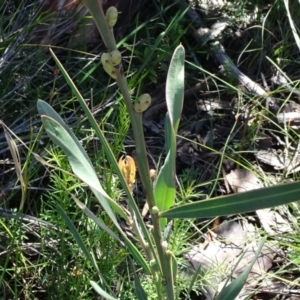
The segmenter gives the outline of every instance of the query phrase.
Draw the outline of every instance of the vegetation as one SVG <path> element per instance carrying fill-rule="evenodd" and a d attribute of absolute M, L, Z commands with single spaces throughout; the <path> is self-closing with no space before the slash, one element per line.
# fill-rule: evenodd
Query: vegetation
<path fill-rule="evenodd" d="M 290 120 L 290 113 L 298 113 L 297 60 L 300 47 L 297 25 L 299 4 L 280 1 L 271 4 L 240 1 L 238 7 L 229 1 L 220 8 L 198 4 L 199 16 L 191 23 L 193 13 L 183 0 L 173 3 L 154 0 L 133 20 L 127 35 L 117 44 L 113 32 L 118 13 L 113 7 L 105 13 L 96 1 L 86 0 L 85 4 L 96 22 L 106 47 L 101 54 L 76 50 L 43 47 L 22 42 L 43 19 L 39 13 L 31 20 L 21 10 L 36 10 L 37 1 L 22 1 L 18 5 L 13 1 L 5 1 L 0 7 L 2 17 L 0 49 L 1 85 L 3 178 L 2 183 L 0 231 L 1 246 L 0 269 L 3 299 L 93 299 L 100 297 L 111 299 L 188 299 L 208 293 L 211 287 L 215 299 L 235 299 L 240 293 L 256 259 L 264 250 L 264 243 L 288 252 L 284 262 L 279 264 L 272 260 L 272 270 L 278 280 L 297 288 L 298 266 L 298 202 L 299 198 L 298 165 L 299 134 L 295 114 Z M 223 223 L 220 215 L 231 221 L 241 218 L 248 224 L 255 223 L 256 235 L 246 237 L 258 241 L 246 267 L 236 275 L 237 265 L 229 271 L 220 264 L 215 272 L 212 263 L 207 270 L 202 266 L 191 272 L 186 256 L 196 244 L 210 243 L 207 237 L 217 235 Z M 274 229 L 268 231 L 260 219 L 249 221 L 250 213 L 274 206 L 273 212 L 284 210 L 288 235 L 280 234 Z M 255 184 L 269 187 L 262 189 L 251 188 L 244 181 L 234 182 L 227 176 L 234 170 L 244 170 L 248 176 L 238 175 L 239 180 L 255 173 Z M 258 283 L 261 279 L 250 277 L 256 283 L 248 297 L 265 292 Z M 265 152 L 266 148 L 274 150 L 279 161 L 273 166 Z M 237 277 L 229 284 L 221 282 L 217 293 L 215 278 L 228 278 Z M 270 82 L 279 88 L 269 88 Z"/>

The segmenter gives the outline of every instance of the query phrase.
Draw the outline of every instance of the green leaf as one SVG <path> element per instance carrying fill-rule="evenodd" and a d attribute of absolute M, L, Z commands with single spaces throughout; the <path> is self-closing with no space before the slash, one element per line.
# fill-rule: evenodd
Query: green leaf
<path fill-rule="evenodd" d="M 181 116 L 182 110 L 184 90 L 184 67 L 185 51 L 182 45 L 179 45 L 175 50 L 172 57 L 168 72 L 166 86 L 166 99 L 167 107 L 170 117 L 170 122 L 175 134 L 176 134 Z"/>
<path fill-rule="evenodd" d="M 104 299 L 111 300 L 118 300 L 118 299 L 113 297 L 103 290 L 96 282 L 92 281 L 90 281 L 90 283 L 93 288 L 100 296 L 104 297 Z"/>
<path fill-rule="evenodd" d="M 68 133 L 76 144 L 79 149 L 81 149 L 82 153 L 85 157 L 85 158 L 90 164 L 92 167 L 92 164 L 90 160 L 82 146 L 74 134 L 55 110 L 46 102 L 42 100 L 38 100 L 37 104 L 37 108 L 40 116 L 44 115 L 48 116 L 60 124 Z"/>
<path fill-rule="evenodd" d="M 167 155 L 165 159 L 164 164 L 160 170 L 156 180 L 154 193 L 156 201 L 156 204 L 160 211 L 163 211 L 169 208 L 174 204 L 176 192 L 175 186 L 176 158 L 176 136 L 182 111 L 184 87 L 184 59 L 185 53 L 184 48 L 180 45 L 174 51 L 170 64 L 167 78 L 166 89 L 166 99 L 168 112 L 165 119 L 165 140 L 167 152 Z M 160 218 L 160 225 L 162 229 L 167 225 L 167 218 Z"/>
<path fill-rule="evenodd" d="M 66 155 L 69 161 L 73 171 L 82 181 L 86 183 L 91 187 L 99 191 L 106 198 L 110 198 L 107 194 L 102 188 L 99 182 L 99 180 L 95 171 L 90 163 L 90 161 L 86 159 L 86 155 L 84 150 L 82 147 L 78 147 L 77 143 L 75 142 L 76 138 L 75 139 L 65 130 L 63 126 L 49 116 L 42 115 L 42 121 L 48 135 L 54 143 L 60 147 Z"/>
<path fill-rule="evenodd" d="M 229 284 L 229 285 L 222 289 L 220 293 L 216 298 L 216 300 L 231 300 L 236 298 L 242 289 L 245 284 L 249 274 L 254 264 L 257 259 L 266 240 L 266 237 L 262 239 L 262 240 L 250 265 L 244 270 L 242 274 Z"/>
<path fill-rule="evenodd" d="M 173 281 L 175 284 L 177 276 L 178 266 L 176 258 L 172 252 L 171 259 L 171 264 L 170 264 L 172 268 L 172 273 Z"/>
<path fill-rule="evenodd" d="M 66 214 L 60 205 L 57 205 L 56 207 L 59 213 L 62 217 L 64 220 L 70 231 L 74 237 L 78 245 L 81 249 L 83 253 L 84 253 L 86 257 L 94 267 L 98 270 L 98 267 L 96 263 L 87 249 L 83 241 L 82 240 L 80 235 L 74 225 L 70 219 Z"/>
<path fill-rule="evenodd" d="M 87 208 L 85 204 L 84 204 L 80 201 L 73 195 L 72 196 L 77 205 L 82 209 L 84 213 L 96 223 L 100 228 L 106 232 L 113 238 L 120 242 L 121 246 L 125 246 L 124 244 L 116 234 L 102 222 Z M 141 265 L 148 274 L 150 274 L 150 268 L 140 251 L 135 247 L 131 241 L 127 238 L 126 234 L 123 234 L 123 238 L 128 249 L 135 260 L 137 262 Z"/>
<path fill-rule="evenodd" d="M 75 202 L 82 211 L 91 219 L 103 230 L 107 233 L 113 238 L 122 244 L 122 242 L 118 236 L 109 228 L 101 221 L 97 218 L 93 212 L 88 209 L 86 205 L 79 200 L 73 195 L 71 195 Z"/>
<path fill-rule="evenodd" d="M 130 253 L 134 258 L 137 263 L 139 263 L 146 273 L 147 274 L 151 274 L 151 270 L 148 264 L 141 253 L 129 239 L 126 235 L 125 233 L 123 236 L 123 238 Z"/>
<path fill-rule="evenodd" d="M 170 147 L 167 156 L 166 156 L 164 164 L 160 170 L 155 185 L 154 193 L 156 201 L 156 204 L 159 209 L 159 211 L 163 211 L 171 207 L 174 203 L 176 193 L 175 184 L 175 172 L 176 172 L 175 168 L 176 148 L 176 140 L 174 135 L 170 133 L 169 145 Z M 167 113 L 165 123 L 165 131 L 169 133 L 171 131 L 169 118 Z M 160 225 L 162 229 L 166 226 L 167 222 L 167 218 L 160 218 Z"/>
<path fill-rule="evenodd" d="M 92 127 L 95 131 L 96 135 L 99 139 L 113 170 L 115 171 L 119 178 L 123 188 L 125 190 L 129 204 L 133 211 L 140 227 L 156 259 L 157 259 L 154 248 L 153 243 L 150 237 L 149 232 L 143 219 L 141 215 L 138 207 L 133 197 L 131 192 L 128 187 L 123 175 L 118 166 L 118 164 L 115 158 L 112 150 L 103 133 L 99 127 L 98 122 L 96 121 L 94 116 L 89 109 L 86 102 L 82 96 L 64 67 L 54 53 L 50 48 L 50 52 L 58 67 L 65 79 L 75 95 L 82 108 L 85 115 L 89 121 Z M 141 255 L 132 244 L 123 231 L 120 227 L 118 227 L 130 251 L 135 251 L 131 254 L 138 255 L 138 259 L 135 255 L 135 258 L 141 265 L 148 274 L 151 270 Z M 124 216 L 126 220 L 128 216 Z M 95 193 L 95 189 L 93 192 Z"/>
<path fill-rule="evenodd" d="M 108 202 L 109 197 L 103 189 L 100 183 L 96 173 L 94 169 L 88 159 L 87 161 L 84 149 L 78 146 L 73 137 L 65 130 L 63 126 L 56 121 L 49 117 L 43 115 L 42 120 L 48 135 L 54 143 L 60 147 L 66 155 L 73 171 L 82 181 L 89 185 L 93 192 L 96 196 L 100 203 L 116 226 L 118 228 L 120 227 L 112 210 Z"/>
<path fill-rule="evenodd" d="M 126 220 L 129 220 L 128 216 L 118 204 L 107 196 L 109 198 L 104 198 L 102 191 L 106 194 L 100 184 L 94 169 L 86 153 L 74 134 L 66 125 L 62 119 L 57 114 L 46 102 L 39 101 L 39 113 L 46 113 L 57 120 L 57 122 L 43 115 L 42 120 L 48 124 L 53 124 L 49 127 L 45 126 L 47 132 L 51 134 L 52 127 L 54 124 L 63 136 L 57 144 L 57 141 L 60 135 L 54 133 L 54 142 L 61 147 L 64 152 L 68 157 L 72 168 L 75 174 L 83 181 L 90 186 L 94 194 L 104 208 L 105 210 L 110 208 L 110 206 L 121 216 Z M 114 219 L 112 220 L 122 234 L 129 250 L 138 263 L 143 267 L 146 272 L 150 273 L 150 268 L 140 252 L 136 248 L 130 241 L 119 226 L 119 225 L 113 214 Z M 103 224 L 99 224 L 100 221 L 85 207 L 80 206 L 80 202 L 75 201 L 86 214 L 94 220 L 96 224 L 111 235 L 114 233 Z M 97 188 L 93 188 L 92 185 L 84 180 L 93 179 L 96 181 Z M 83 169 L 83 175 L 88 176 L 85 179 L 74 170 Z M 115 234 L 113 237 L 120 241 Z M 107 203 L 103 206 L 103 200 Z M 67 147 L 70 143 L 71 147 Z M 65 142 L 69 141 L 69 143 Z"/>
<path fill-rule="evenodd" d="M 298 47 L 298 50 L 300 50 L 300 40 L 298 32 L 299 29 L 297 28 L 293 20 L 292 15 L 289 8 L 289 2 L 288 0 L 284 0 L 285 7 L 286 9 L 286 13 L 289 20 L 291 32 L 292 32 L 296 43 Z"/>
<path fill-rule="evenodd" d="M 62 217 L 67 225 L 70 231 L 73 235 L 78 245 L 86 257 L 97 271 L 98 274 L 103 283 L 109 288 L 110 288 L 105 279 L 100 272 L 97 263 L 86 247 L 79 233 L 75 227 L 71 220 L 66 214 L 63 209 L 60 205 L 56 205 L 56 207 L 59 213 Z"/>
<path fill-rule="evenodd" d="M 160 213 L 160 217 L 173 218 L 201 218 L 221 216 L 249 212 L 257 210 L 281 205 L 300 200 L 300 182 L 293 183 L 275 186 L 232 195 L 218 197 L 206 200 L 196 202 L 176 207 Z"/>
<path fill-rule="evenodd" d="M 140 281 L 137 275 L 136 274 L 135 272 L 134 274 L 134 281 L 135 287 L 137 298 L 139 300 L 146 300 L 148 299 L 147 295 L 145 291 L 141 285 Z"/>

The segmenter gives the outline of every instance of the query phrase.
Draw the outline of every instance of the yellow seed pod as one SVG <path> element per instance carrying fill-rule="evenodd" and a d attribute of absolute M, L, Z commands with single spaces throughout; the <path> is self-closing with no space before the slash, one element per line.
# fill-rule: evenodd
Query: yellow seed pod
<path fill-rule="evenodd" d="M 110 63 L 110 55 L 108 53 L 104 52 L 103 52 L 101 56 L 101 60 L 102 64 L 109 63 Z"/>
<path fill-rule="evenodd" d="M 110 60 L 114 67 L 115 66 L 116 66 L 120 64 L 122 59 L 122 57 L 120 51 L 116 50 L 115 50 L 111 52 L 110 55 Z"/>
<path fill-rule="evenodd" d="M 116 7 L 112 6 L 108 8 L 106 12 L 106 20 L 109 28 L 114 28 L 112 27 L 116 24 L 118 17 L 118 11 Z"/>
<path fill-rule="evenodd" d="M 137 113 L 141 113 L 148 109 L 151 103 L 151 96 L 148 94 L 142 94 L 137 100 L 134 105 L 134 108 Z"/>
<path fill-rule="evenodd" d="M 104 69 L 113 79 L 117 79 L 117 74 L 115 70 L 114 66 L 111 62 L 110 59 L 110 55 L 107 53 L 103 53 L 101 56 L 101 61 Z"/>
<path fill-rule="evenodd" d="M 132 221 L 134 220 L 130 219 L 127 221 L 127 225 L 132 226 L 134 222 Z"/>
<path fill-rule="evenodd" d="M 135 181 L 136 169 L 135 163 L 134 159 L 130 156 L 126 156 L 126 157 L 123 156 L 119 159 L 118 164 L 118 165 L 126 181 L 128 187 L 131 192 L 133 191 L 133 186 Z"/>

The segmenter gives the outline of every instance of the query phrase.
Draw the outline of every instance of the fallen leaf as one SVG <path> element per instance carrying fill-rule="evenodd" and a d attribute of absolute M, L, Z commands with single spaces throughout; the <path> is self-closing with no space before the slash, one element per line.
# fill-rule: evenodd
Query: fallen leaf
<path fill-rule="evenodd" d="M 226 178 L 229 184 L 234 191 L 238 193 L 252 190 L 261 188 L 263 187 L 263 183 L 262 182 L 256 175 L 249 171 L 245 169 L 235 169 L 230 172 L 230 173 L 226 175 Z"/>

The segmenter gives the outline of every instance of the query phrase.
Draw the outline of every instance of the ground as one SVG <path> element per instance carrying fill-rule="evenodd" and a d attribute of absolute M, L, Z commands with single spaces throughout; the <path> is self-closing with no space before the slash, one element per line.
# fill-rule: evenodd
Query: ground
<path fill-rule="evenodd" d="M 95 299 L 95 295 L 89 284 L 90 280 L 106 282 L 109 291 L 122 299 L 133 299 L 132 270 L 128 260 L 128 253 L 106 233 L 102 231 L 75 205 L 70 193 L 74 194 L 104 222 L 110 226 L 110 220 L 103 212 L 87 188 L 69 173 L 71 169 L 63 153 L 49 139 L 44 130 L 36 108 L 38 98 L 44 100 L 56 110 L 72 129 L 91 158 L 104 188 L 111 197 L 127 208 L 126 197 L 98 139 L 89 124 L 78 102 L 49 53 L 49 44 L 78 87 L 104 133 L 117 159 L 123 154 L 134 155 L 135 143 L 130 122 L 124 102 L 114 83 L 101 68 L 100 53 L 105 50 L 97 31 L 89 28 L 90 18 L 84 14 L 57 17 L 54 9 L 50 17 L 40 11 L 41 3 L 36 0 L 7 1 L 0 5 L 2 19 L 0 45 L 0 98 L 3 129 L 0 142 L 2 161 L 0 212 L 1 267 L 2 299 Z M 274 1 L 211 1 L 209 5 L 202 1 L 179 2 L 152 0 L 123 8 L 117 36 L 129 89 L 133 99 L 143 92 L 152 95 L 152 106 L 142 115 L 150 168 L 159 170 L 165 157 L 164 125 L 166 110 L 165 87 L 168 67 L 173 52 L 180 42 L 186 50 L 184 103 L 177 140 L 176 172 L 177 176 L 177 204 L 190 202 L 290 182 L 298 180 L 299 118 L 300 108 L 298 82 L 299 78 L 299 3 L 280 0 Z M 172 251 L 183 261 L 196 247 L 221 247 L 214 235 L 227 239 L 232 235 L 247 235 L 247 239 L 257 240 L 264 235 L 275 244 L 269 255 L 269 266 L 259 272 L 268 272 L 268 286 L 279 284 L 280 289 L 267 290 L 266 284 L 251 286 L 259 299 L 297 299 L 299 295 L 297 279 L 299 273 L 298 202 L 270 211 L 262 211 L 213 219 L 209 218 L 178 221 L 173 224 Z M 218 265 L 219 274 L 209 280 L 203 275 L 192 288 L 199 294 L 196 299 L 208 299 L 211 294 L 203 292 L 202 286 L 216 284 L 216 278 L 227 278 L 228 274 Z M 140 208 L 144 208 L 145 193 L 138 176 L 134 196 Z M 142 283 L 150 298 L 154 292 L 148 277 L 139 270 Z M 14 159 L 14 144 L 20 153 L 19 164 Z M 131 227 L 122 219 L 122 225 L 131 237 Z M 43 158 L 47 164 L 33 157 L 33 152 Z M 148 215 L 144 218 L 147 226 L 151 226 L 151 219 Z M 92 255 L 92 261 L 86 258 L 84 248 Z M 247 224 L 247 231 L 241 231 L 240 223 Z M 101 271 L 95 271 L 93 259 Z M 188 289 L 183 285 L 182 297 Z M 208 228 L 213 234 L 208 240 Z M 263 222 L 269 218 L 274 221 Z"/>

